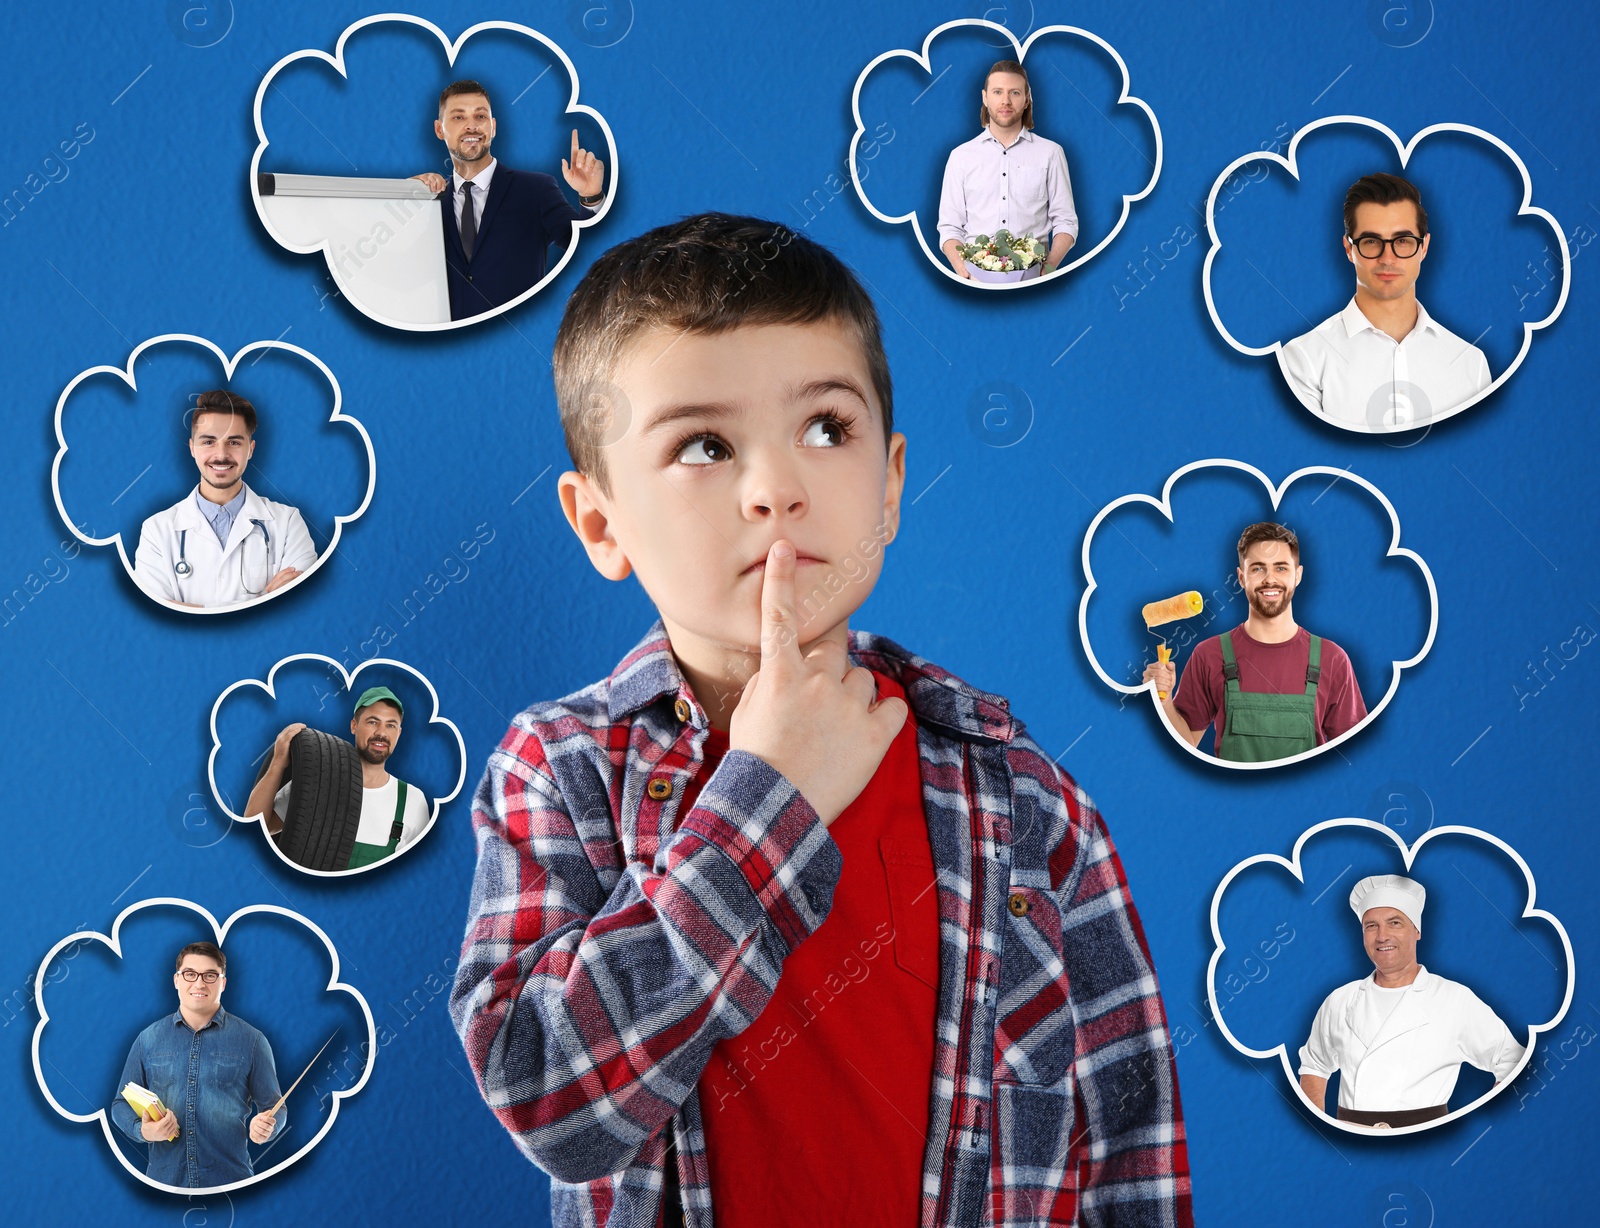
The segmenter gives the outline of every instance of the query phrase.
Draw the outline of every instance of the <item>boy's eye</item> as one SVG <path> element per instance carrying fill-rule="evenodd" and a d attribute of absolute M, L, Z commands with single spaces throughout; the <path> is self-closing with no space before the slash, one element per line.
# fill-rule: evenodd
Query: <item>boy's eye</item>
<path fill-rule="evenodd" d="M 713 436 L 701 436 L 685 442 L 677 452 L 676 459 L 678 463 L 693 465 L 705 465 L 728 459 L 732 453 L 722 441 Z"/>
<path fill-rule="evenodd" d="M 849 433 L 843 422 L 834 418 L 826 417 L 817 419 L 807 426 L 801 440 L 803 446 L 812 447 L 834 447 L 843 444 Z"/>

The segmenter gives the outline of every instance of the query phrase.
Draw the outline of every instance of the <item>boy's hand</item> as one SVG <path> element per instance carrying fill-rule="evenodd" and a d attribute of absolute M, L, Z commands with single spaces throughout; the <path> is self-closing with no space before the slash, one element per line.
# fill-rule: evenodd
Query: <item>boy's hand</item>
<path fill-rule="evenodd" d="M 874 683 L 870 671 L 849 664 L 846 648 L 833 641 L 819 641 L 801 653 L 794 598 L 795 548 L 781 539 L 770 548 L 763 576 L 761 667 L 746 685 L 730 722 L 730 747 L 755 754 L 789 779 L 809 802 L 824 825 L 830 825 L 865 788 L 909 714 L 906 703 L 897 697 L 874 703 Z"/>

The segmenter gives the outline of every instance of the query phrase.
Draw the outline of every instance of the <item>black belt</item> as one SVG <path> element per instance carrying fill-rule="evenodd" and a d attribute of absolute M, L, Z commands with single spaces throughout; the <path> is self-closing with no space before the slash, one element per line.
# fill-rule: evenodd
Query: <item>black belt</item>
<path fill-rule="evenodd" d="M 1418 1109 L 1383 1111 L 1363 1111 L 1339 1107 L 1337 1115 L 1339 1120 L 1369 1127 L 1398 1128 L 1406 1127 L 1445 1117 L 1449 1113 L 1447 1104 Z"/>

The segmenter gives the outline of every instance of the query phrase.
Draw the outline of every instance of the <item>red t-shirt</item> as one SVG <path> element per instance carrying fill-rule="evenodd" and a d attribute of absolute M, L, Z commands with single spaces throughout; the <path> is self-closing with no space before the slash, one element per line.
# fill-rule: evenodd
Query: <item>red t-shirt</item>
<path fill-rule="evenodd" d="M 703 1113 L 717 1228 L 775 1228 L 829 1224 L 916 1224 L 919 1216 L 921 1177 L 933 1070 L 939 934 L 936 882 L 923 807 L 914 721 L 909 718 L 864 791 L 828 829 L 842 852 L 842 870 L 827 920 L 786 959 L 773 998 L 748 1030 L 718 1044 L 698 1084 Z M 711 732 L 703 781 L 727 749 L 727 734 Z M 905 695 L 895 680 L 875 673 L 880 698 Z M 692 785 L 684 800 L 685 813 L 699 790 Z"/>
<path fill-rule="evenodd" d="M 1304 694 L 1310 651 L 1310 633 L 1302 626 L 1290 640 L 1274 645 L 1253 640 L 1242 625 L 1231 636 L 1241 691 L 1275 694 Z M 1197 645 L 1182 673 L 1172 702 L 1191 730 L 1199 730 L 1211 723 L 1215 728 L 1213 747 L 1223 731 L 1226 685 L 1219 637 L 1212 637 Z M 1367 711 L 1347 653 L 1330 640 L 1323 637 L 1316 702 L 1316 738 L 1318 746 L 1353 727 L 1366 717 Z"/>

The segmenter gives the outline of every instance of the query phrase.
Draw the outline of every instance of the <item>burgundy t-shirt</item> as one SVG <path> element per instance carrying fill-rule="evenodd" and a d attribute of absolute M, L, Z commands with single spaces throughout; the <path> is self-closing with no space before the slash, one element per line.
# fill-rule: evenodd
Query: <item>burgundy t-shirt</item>
<path fill-rule="evenodd" d="M 786 959 L 773 996 L 751 1027 L 718 1045 L 698 1083 L 717 1228 L 809 1228 L 818 1224 L 915 1225 L 918 1219 L 934 1057 L 939 950 L 938 892 L 922 799 L 915 721 L 909 717 L 864 791 L 828 829 L 842 852 L 842 871 L 827 920 Z M 713 731 L 708 741 L 705 780 L 727 747 L 727 735 Z M 905 695 L 897 681 L 875 672 L 879 698 Z"/>
<path fill-rule="evenodd" d="M 1293 638 L 1278 644 L 1261 643 L 1250 637 L 1242 624 L 1231 635 L 1241 691 L 1275 694 L 1304 694 L 1310 649 L 1310 633 L 1302 626 Z M 1212 637 L 1198 644 L 1183 671 L 1172 702 L 1192 731 L 1214 724 L 1216 740 L 1222 737 L 1226 688 L 1220 637 Z M 1336 644 L 1323 637 L 1316 703 L 1317 745 L 1346 732 L 1368 715 L 1347 654 Z"/>

